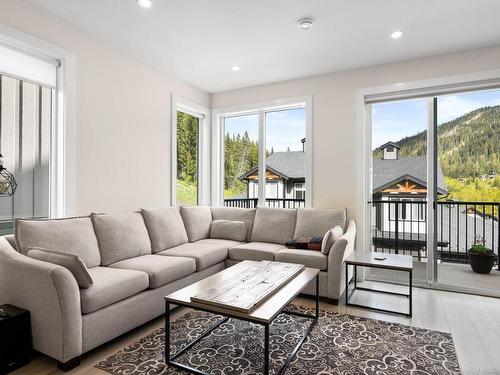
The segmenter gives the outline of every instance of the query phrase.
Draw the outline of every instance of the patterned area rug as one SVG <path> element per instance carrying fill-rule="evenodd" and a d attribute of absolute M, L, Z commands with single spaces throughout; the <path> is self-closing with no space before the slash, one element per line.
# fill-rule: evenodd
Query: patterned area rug
<path fill-rule="evenodd" d="M 287 370 L 286 374 L 310 375 L 343 374 L 347 375 L 362 374 L 412 374 L 416 375 L 433 374 L 461 374 L 451 334 L 332 312 L 321 311 L 319 322 L 311 332 Z M 263 366 L 263 327 L 239 320 L 232 319 L 224 323 L 180 357 L 178 361 L 212 374 L 261 374 Z M 97 364 L 96 367 L 112 374 L 125 375 L 146 374 L 150 375 L 167 374 L 186 374 L 186 372 L 172 368 L 166 368 L 164 360 L 164 329 L 161 328 Z M 276 318 L 271 327 L 270 349 L 271 353 L 271 375 L 279 369 L 307 327 L 308 319 L 282 314 Z M 189 310 L 172 324 L 172 354 L 221 319 L 221 317 L 202 312 Z M 299 308 L 303 311 L 312 309 Z"/>

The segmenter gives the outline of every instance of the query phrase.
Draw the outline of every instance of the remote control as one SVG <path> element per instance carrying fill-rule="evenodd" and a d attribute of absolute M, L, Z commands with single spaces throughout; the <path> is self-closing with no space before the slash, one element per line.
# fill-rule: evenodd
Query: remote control
<path fill-rule="evenodd" d="M 3 308 L 0 308 L 0 316 L 1 318 L 5 318 L 9 317 L 9 313 Z"/>

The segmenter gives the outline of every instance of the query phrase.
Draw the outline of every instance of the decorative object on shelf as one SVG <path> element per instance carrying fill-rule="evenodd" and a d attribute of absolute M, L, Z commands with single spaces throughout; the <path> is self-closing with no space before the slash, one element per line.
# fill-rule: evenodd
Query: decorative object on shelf
<path fill-rule="evenodd" d="M 472 270 L 477 273 L 485 274 L 489 274 L 494 265 L 497 260 L 497 256 L 492 250 L 487 248 L 484 244 L 484 239 L 480 236 L 475 236 L 474 243 L 468 251 L 469 260 Z"/>
<path fill-rule="evenodd" d="M 17 185 L 16 181 L 14 177 L 3 165 L 3 157 L 0 153 L 0 197 L 8 197 L 14 195 L 15 191 L 16 191 Z"/>

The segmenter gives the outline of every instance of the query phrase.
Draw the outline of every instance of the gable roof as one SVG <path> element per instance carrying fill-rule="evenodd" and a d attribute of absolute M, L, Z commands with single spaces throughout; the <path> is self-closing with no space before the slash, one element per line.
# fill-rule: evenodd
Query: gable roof
<path fill-rule="evenodd" d="M 296 179 L 305 178 L 306 161 L 304 152 L 300 151 L 288 151 L 286 152 L 275 152 L 266 158 L 266 168 L 277 175 L 285 179 Z M 258 167 L 256 167 L 239 177 L 240 181 L 257 172 Z"/>
<path fill-rule="evenodd" d="M 426 156 L 416 156 L 412 157 L 401 157 L 398 159 L 391 159 L 387 160 L 381 159 L 373 159 L 373 193 L 379 192 L 387 187 L 404 178 L 408 178 L 424 186 L 427 186 L 427 165 Z M 447 194 L 446 188 L 440 164 L 438 161 L 438 169 L 437 184 L 439 194 Z"/>
<path fill-rule="evenodd" d="M 400 149 L 400 147 L 397 143 L 390 141 L 380 146 L 379 149 L 383 149 L 389 146 L 392 146 L 398 149 Z"/>

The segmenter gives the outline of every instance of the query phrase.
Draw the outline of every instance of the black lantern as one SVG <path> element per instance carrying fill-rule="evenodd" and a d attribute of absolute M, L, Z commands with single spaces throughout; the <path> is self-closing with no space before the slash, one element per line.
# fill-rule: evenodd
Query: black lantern
<path fill-rule="evenodd" d="M 4 168 L 3 163 L 3 157 L 0 153 L 0 197 L 8 197 L 14 195 L 17 187 L 17 184 L 14 177 L 8 170 Z"/>

